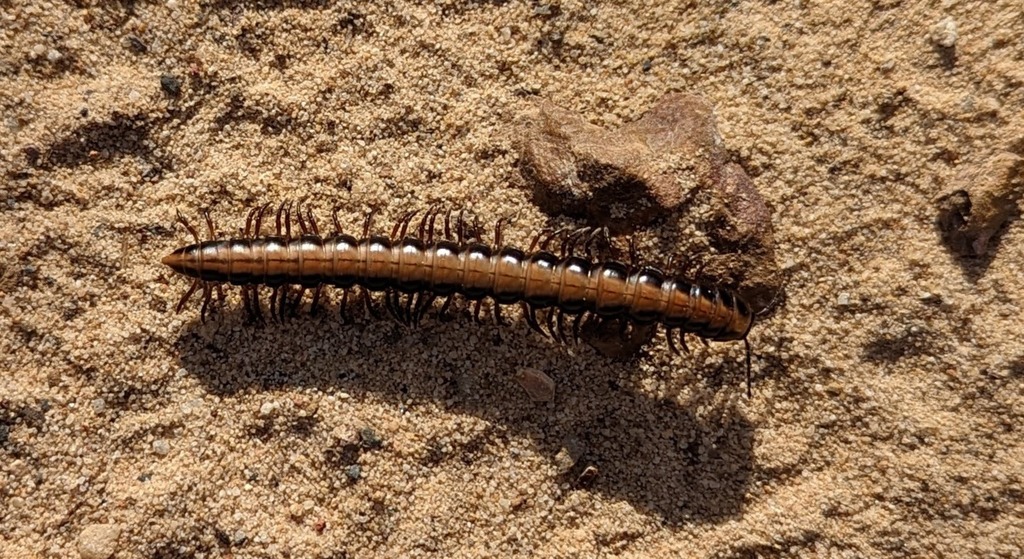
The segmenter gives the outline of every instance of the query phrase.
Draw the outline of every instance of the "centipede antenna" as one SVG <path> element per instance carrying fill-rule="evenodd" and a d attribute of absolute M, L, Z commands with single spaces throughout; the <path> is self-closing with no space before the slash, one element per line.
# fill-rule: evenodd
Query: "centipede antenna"
<path fill-rule="evenodd" d="M 194 239 L 195 244 L 199 244 L 201 242 L 197 232 L 180 211 L 181 210 L 176 210 L 176 217 L 178 221 L 182 224 Z"/>

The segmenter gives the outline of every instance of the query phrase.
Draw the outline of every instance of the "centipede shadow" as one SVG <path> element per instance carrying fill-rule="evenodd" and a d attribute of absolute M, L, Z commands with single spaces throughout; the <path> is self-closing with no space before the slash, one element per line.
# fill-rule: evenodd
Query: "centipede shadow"
<path fill-rule="evenodd" d="M 696 414 L 698 403 L 654 398 L 635 388 L 641 374 L 635 363 L 612 362 L 586 347 L 574 352 L 529 332 L 522 322 L 500 328 L 458 316 L 451 321 L 427 320 L 414 330 L 386 320 L 361 320 L 345 325 L 334 314 L 315 316 L 301 315 L 281 323 L 245 327 L 243 313 L 229 307 L 211 324 L 187 323 L 173 347 L 182 366 L 211 392 L 227 398 L 242 392 L 281 390 L 290 387 L 314 387 L 328 394 L 345 391 L 356 400 L 368 396 L 408 407 L 430 400 L 453 413 L 471 414 L 488 422 L 491 436 L 523 435 L 533 441 L 537 452 L 553 459 L 568 439 L 584 450 L 575 468 L 558 480 L 582 491 L 599 492 L 659 517 L 666 526 L 721 522 L 741 515 L 752 470 L 753 427 L 738 409 L 730 405 L 704 420 Z M 555 403 L 532 404 L 511 379 L 519 366 L 545 369 L 557 382 Z M 443 467 L 444 460 L 473 460 L 480 448 L 459 456 L 435 456 L 429 464 Z M 580 483 L 580 467 L 594 466 L 599 474 Z M 742 364 L 721 376 L 742 379 Z M 313 425 L 310 429 L 330 431 L 334 425 Z M 488 371 L 480 363 L 494 363 Z"/>

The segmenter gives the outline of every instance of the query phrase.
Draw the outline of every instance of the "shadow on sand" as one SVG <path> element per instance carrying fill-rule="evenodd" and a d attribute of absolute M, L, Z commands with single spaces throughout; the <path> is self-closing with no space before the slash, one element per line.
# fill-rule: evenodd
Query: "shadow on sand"
<path fill-rule="evenodd" d="M 190 322 L 174 344 L 182 367 L 201 382 L 212 393 L 227 397 L 237 393 L 296 387 L 314 387 L 326 393 L 343 391 L 357 398 L 367 394 L 392 403 L 432 401 L 456 413 L 470 414 L 488 422 L 500 433 L 528 436 L 538 453 L 554 458 L 568 439 L 584 450 L 575 468 L 555 482 L 568 484 L 576 490 L 600 492 L 661 518 L 668 525 L 721 522 L 741 514 L 752 468 L 753 427 L 733 403 L 697 416 L 698 403 L 654 398 L 635 389 L 636 365 L 609 361 L 587 348 L 574 354 L 529 332 L 522 324 L 505 328 L 476 324 L 461 316 L 449 322 L 428 319 L 414 331 L 389 321 L 369 321 L 346 325 L 333 316 L 300 316 L 279 324 L 245 326 L 239 312 L 228 310 L 210 325 Z M 525 394 L 512 391 L 511 375 L 517 368 L 531 366 L 548 371 L 559 383 L 554 404 L 524 405 Z M 743 377 L 741 362 L 717 376 L 730 382 Z M 578 482 L 583 467 L 595 466 L 599 474 L 583 484 Z M 494 363 L 495 370 L 479 370 L 481 362 Z"/>

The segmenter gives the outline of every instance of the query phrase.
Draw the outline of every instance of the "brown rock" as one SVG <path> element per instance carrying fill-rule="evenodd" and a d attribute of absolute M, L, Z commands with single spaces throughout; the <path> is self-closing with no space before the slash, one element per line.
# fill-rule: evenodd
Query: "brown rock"
<path fill-rule="evenodd" d="M 535 202 L 547 213 L 585 217 L 590 225 L 607 227 L 614 235 L 631 234 L 663 217 L 682 230 L 687 222 L 708 233 L 710 243 L 726 268 L 700 281 L 739 286 L 738 292 L 757 312 L 778 299 L 782 278 L 775 261 L 770 212 L 762 196 L 739 165 L 728 162 L 711 105 L 699 96 L 673 93 L 665 96 L 638 120 L 611 132 L 589 123 L 580 116 L 543 101 L 521 121 L 519 138 L 520 164 L 523 177 L 533 189 Z M 584 328 L 584 338 L 607 354 L 624 355 L 630 353 L 611 332 L 589 332 Z M 702 192 L 701 200 L 710 202 L 710 213 L 694 210 L 689 202 Z M 693 256 L 671 252 L 671 246 L 662 254 L 647 256 L 653 260 Z M 631 338 L 633 345 L 642 344 L 651 332 L 637 331 Z M 606 337 L 613 343 L 601 344 Z M 703 269 L 715 270 L 711 264 Z"/>
<path fill-rule="evenodd" d="M 522 175 L 533 185 L 535 202 L 549 213 L 588 217 L 592 223 L 609 227 L 613 231 L 644 224 L 675 209 L 701 187 L 714 183 L 724 157 L 724 146 L 717 132 L 712 107 L 701 98 L 693 95 L 671 94 L 666 96 L 640 119 L 613 132 L 589 123 L 580 116 L 545 101 L 538 103 L 537 110 L 522 120 L 519 146 Z"/>
<path fill-rule="evenodd" d="M 986 253 L 989 241 L 1016 211 L 1018 201 L 1024 193 L 1024 159 L 1012 153 L 1000 151 L 981 165 L 967 169 L 958 176 L 951 191 L 937 199 L 938 214 L 936 222 L 946 244 L 955 253 L 966 256 L 980 256 Z"/>

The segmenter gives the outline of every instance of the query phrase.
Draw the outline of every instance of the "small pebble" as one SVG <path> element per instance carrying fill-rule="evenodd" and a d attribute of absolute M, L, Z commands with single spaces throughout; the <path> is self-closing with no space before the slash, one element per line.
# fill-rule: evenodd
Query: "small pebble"
<path fill-rule="evenodd" d="M 345 470 L 345 474 L 348 479 L 353 482 L 358 481 L 361 477 L 361 467 L 357 464 L 348 466 Z"/>
<path fill-rule="evenodd" d="M 958 37 L 957 25 L 955 21 L 952 17 L 947 17 L 938 23 L 932 28 L 931 35 L 931 40 L 937 45 L 944 48 L 950 48 L 954 47 Z"/>
<path fill-rule="evenodd" d="M 164 92 L 173 97 L 178 97 L 181 92 L 181 82 L 177 77 L 167 74 L 161 75 L 160 82 L 161 88 Z"/>
<path fill-rule="evenodd" d="M 63 56 L 61 52 L 55 49 L 49 49 L 46 56 L 48 61 L 52 63 L 55 63 L 61 60 Z"/>
<path fill-rule="evenodd" d="M 276 402 L 266 402 L 261 405 L 259 412 L 260 417 L 269 417 L 275 414 L 275 412 L 279 409 L 280 405 Z"/>
<path fill-rule="evenodd" d="M 537 402 L 548 402 L 552 400 L 555 392 L 555 384 L 552 378 L 538 369 L 525 367 L 519 369 L 514 376 L 515 381 L 525 390 L 532 401 Z"/>
<path fill-rule="evenodd" d="M 361 446 L 366 449 L 379 449 L 383 444 L 383 440 L 372 428 L 366 427 L 359 430 L 359 437 L 361 442 Z"/>
<path fill-rule="evenodd" d="M 248 539 L 247 535 L 244 531 L 240 530 L 236 530 L 232 536 L 232 544 L 237 545 L 241 545 L 245 543 Z"/>
<path fill-rule="evenodd" d="M 167 440 L 162 439 L 158 439 L 153 441 L 152 448 L 155 453 L 160 456 L 166 456 L 170 451 L 170 446 Z"/>
<path fill-rule="evenodd" d="M 113 524 L 93 524 L 85 527 L 79 535 L 77 546 L 79 554 L 82 559 L 106 559 L 112 556 L 117 550 L 117 542 L 121 533 L 120 526 Z"/>
<path fill-rule="evenodd" d="M 849 306 L 851 301 L 850 294 L 846 292 L 842 292 L 838 294 L 837 301 L 838 306 Z"/>

